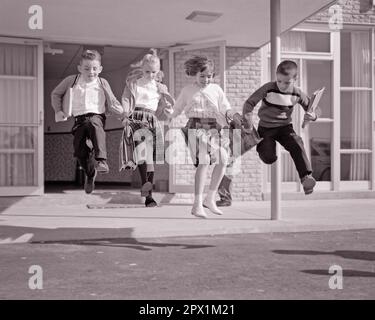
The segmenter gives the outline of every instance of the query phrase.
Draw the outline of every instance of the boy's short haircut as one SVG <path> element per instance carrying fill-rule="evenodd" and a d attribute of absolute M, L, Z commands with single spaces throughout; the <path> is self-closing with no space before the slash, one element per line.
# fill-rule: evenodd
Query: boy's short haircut
<path fill-rule="evenodd" d="M 297 65 L 294 61 L 288 60 L 284 60 L 279 64 L 277 68 L 276 73 L 288 76 L 291 75 L 294 77 L 298 76 L 297 75 L 298 66 Z"/>
<path fill-rule="evenodd" d="M 194 56 L 194 57 L 188 60 L 184 63 L 185 71 L 185 73 L 189 76 L 193 76 L 197 75 L 198 72 L 203 72 L 207 69 L 213 73 L 214 71 L 214 64 L 213 60 L 209 59 L 205 56 Z"/>
<path fill-rule="evenodd" d="M 81 56 L 80 62 L 81 64 L 83 60 L 91 60 L 91 61 L 95 60 L 99 61 L 100 64 L 101 62 L 101 57 L 100 53 L 96 50 L 84 50 Z"/>

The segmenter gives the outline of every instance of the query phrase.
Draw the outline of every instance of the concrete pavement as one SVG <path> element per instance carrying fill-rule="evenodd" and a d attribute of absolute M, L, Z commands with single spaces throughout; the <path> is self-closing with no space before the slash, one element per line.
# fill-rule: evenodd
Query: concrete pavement
<path fill-rule="evenodd" d="M 137 191 L 99 190 L 88 196 L 82 190 L 73 190 L 46 194 L 40 197 L 14 197 L 0 198 L 0 243 L 48 242 L 57 240 L 108 239 L 115 237 L 144 238 L 254 233 L 320 231 L 375 228 L 375 199 L 308 200 L 282 201 L 282 219 L 278 221 L 270 221 L 270 201 L 252 202 L 235 202 L 231 207 L 223 208 L 224 216 L 217 216 L 208 212 L 208 219 L 199 219 L 190 214 L 191 205 L 174 203 L 171 194 L 154 194 L 161 206 L 154 208 L 144 208 Z"/>
<path fill-rule="evenodd" d="M 217 300 L 216 304 L 233 304 L 232 300 L 271 299 L 375 299 L 375 253 L 373 249 L 374 229 L 321 232 L 275 233 L 261 233 L 230 235 L 136 239 L 123 238 L 115 233 L 112 239 L 53 241 L 46 243 L 27 243 L 16 245 L 11 244 L 0 246 L 1 253 L 0 274 L 0 299 L 90 299 L 170 300 L 183 299 L 191 300 L 191 304 L 207 304 L 200 299 Z M 42 270 L 43 287 L 38 290 L 31 290 L 28 285 L 31 275 L 29 271 L 31 266 L 39 266 Z M 343 276 L 340 288 L 332 287 L 332 266 L 341 267 Z M 236 305 L 235 317 L 225 317 L 222 319 L 241 319 L 248 318 L 254 313 L 253 306 L 249 304 L 249 308 L 241 309 L 247 317 L 240 315 Z M 131 310 L 137 310 L 135 302 L 131 302 L 129 310 L 122 309 L 129 319 L 152 319 L 155 317 L 130 317 Z M 186 315 L 177 314 L 173 319 L 185 319 Z M 154 305 L 160 301 L 143 301 Z M 194 315 L 193 319 L 202 319 L 202 315 Z M 259 311 L 265 312 L 264 306 Z M 216 318 L 208 315 L 208 319 Z"/>

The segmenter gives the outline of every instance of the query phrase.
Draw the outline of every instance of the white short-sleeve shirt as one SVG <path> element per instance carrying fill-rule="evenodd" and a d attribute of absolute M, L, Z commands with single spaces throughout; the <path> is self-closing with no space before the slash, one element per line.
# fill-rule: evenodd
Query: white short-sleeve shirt
<path fill-rule="evenodd" d="M 135 106 L 137 107 L 141 107 L 154 111 L 158 110 L 157 109 L 160 98 L 160 94 L 157 87 L 156 83 L 154 80 L 150 81 L 146 81 L 142 78 L 137 80 L 135 98 Z"/>

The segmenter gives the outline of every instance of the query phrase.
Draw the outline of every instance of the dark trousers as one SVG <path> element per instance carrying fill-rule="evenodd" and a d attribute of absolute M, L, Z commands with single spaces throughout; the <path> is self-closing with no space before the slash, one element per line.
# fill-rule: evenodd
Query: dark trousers
<path fill-rule="evenodd" d="M 221 181 L 218 189 L 218 193 L 221 200 L 229 202 L 232 202 L 231 190 L 231 186 L 232 180 L 230 176 L 226 175 L 224 175 Z"/>
<path fill-rule="evenodd" d="M 106 137 L 104 129 L 106 118 L 104 114 L 94 114 L 91 113 L 75 117 L 75 123 L 72 129 L 72 132 L 74 136 L 73 144 L 74 148 L 74 155 L 78 160 L 86 175 L 92 177 L 95 173 L 95 159 L 98 160 L 102 159 L 106 160 L 107 156 L 106 147 Z M 92 150 L 86 145 L 86 139 L 90 139 L 93 146 Z"/>
<path fill-rule="evenodd" d="M 262 161 L 267 164 L 272 164 L 277 160 L 276 151 L 276 141 L 280 143 L 290 154 L 294 162 L 300 178 L 312 173 L 311 165 L 306 153 L 303 142 L 301 137 L 297 135 L 293 128 L 292 124 L 286 126 L 273 128 L 269 128 L 258 126 L 258 134 L 264 139 L 257 145 L 257 151 Z"/>

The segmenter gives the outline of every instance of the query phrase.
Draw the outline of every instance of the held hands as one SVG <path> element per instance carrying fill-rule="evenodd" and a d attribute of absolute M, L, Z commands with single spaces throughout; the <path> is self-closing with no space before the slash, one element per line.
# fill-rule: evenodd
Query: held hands
<path fill-rule="evenodd" d="M 163 111 L 168 118 L 171 118 L 173 113 L 173 108 L 172 104 L 171 104 L 168 102 L 167 102 L 165 107 Z"/>
<path fill-rule="evenodd" d="M 166 107 L 163 111 L 167 118 L 167 124 L 169 125 L 171 121 L 174 117 L 173 116 L 173 110 L 174 112 L 172 105 L 168 104 L 167 105 Z"/>
<path fill-rule="evenodd" d="M 253 126 L 252 116 L 252 112 L 250 112 L 245 114 L 244 115 L 245 128 L 248 129 L 252 129 L 254 125 Z"/>
<path fill-rule="evenodd" d="M 129 119 L 130 118 L 126 117 L 122 120 L 122 124 L 124 127 L 128 127 L 127 126 L 129 123 Z"/>
<path fill-rule="evenodd" d="M 233 123 L 235 128 L 241 128 L 242 124 L 242 120 L 243 120 L 242 116 L 238 113 L 235 113 L 233 116 Z"/>

